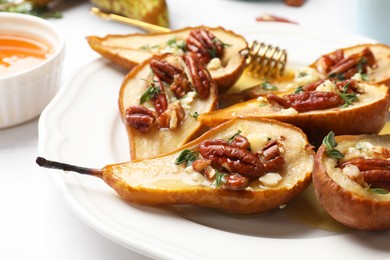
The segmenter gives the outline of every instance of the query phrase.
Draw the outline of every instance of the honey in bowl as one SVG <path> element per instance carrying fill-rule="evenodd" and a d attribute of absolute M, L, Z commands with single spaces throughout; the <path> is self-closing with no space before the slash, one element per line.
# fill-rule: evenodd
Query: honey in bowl
<path fill-rule="evenodd" d="M 4 77 L 12 75 L 29 69 L 38 65 L 50 56 L 53 52 L 53 48 L 49 45 L 35 39 L 19 35 L 7 34 L 0 34 L 0 77 Z"/>

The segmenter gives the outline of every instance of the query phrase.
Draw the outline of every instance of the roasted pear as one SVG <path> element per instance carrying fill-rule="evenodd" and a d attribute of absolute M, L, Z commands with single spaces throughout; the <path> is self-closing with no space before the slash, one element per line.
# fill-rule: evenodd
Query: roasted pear
<path fill-rule="evenodd" d="M 271 210 L 287 203 L 306 188 L 311 182 L 311 174 L 314 157 L 314 152 L 308 142 L 305 134 L 299 129 L 291 125 L 277 121 L 266 119 L 237 119 L 225 123 L 205 133 L 199 138 L 172 152 L 145 160 L 109 165 L 101 169 L 80 168 L 72 165 L 49 161 L 38 156 L 37 162 L 40 166 L 78 172 L 100 177 L 119 194 L 125 200 L 133 203 L 149 205 L 184 204 L 213 208 L 223 211 L 241 214 L 259 213 Z"/>
<path fill-rule="evenodd" d="M 194 55 L 189 54 L 181 56 L 166 54 L 162 56 L 153 57 L 134 69 L 127 75 L 122 84 L 119 97 L 119 109 L 128 134 L 131 159 L 142 159 L 173 150 L 201 134 L 202 126 L 196 119 L 197 115 L 210 111 L 216 106 L 217 92 L 217 87 L 208 72 Z"/>
<path fill-rule="evenodd" d="M 246 69 L 236 84 L 227 91 L 218 96 L 218 100 L 219 108 L 223 108 L 245 101 L 270 94 L 285 94 L 293 92 L 300 86 L 303 86 L 325 78 L 323 74 L 320 73 L 313 68 L 309 67 L 287 67 L 282 75 L 278 75 L 277 77 L 271 78 L 258 77 L 248 70 Z"/>
<path fill-rule="evenodd" d="M 350 227 L 365 230 L 379 230 L 390 229 L 390 156 L 390 135 L 368 135 L 346 136 L 335 136 L 332 132 L 324 139 L 324 143 L 319 149 L 316 155 L 313 172 L 313 182 L 316 194 L 323 208 L 336 220 Z"/>
<path fill-rule="evenodd" d="M 347 79 L 352 78 L 370 84 L 384 84 L 390 87 L 390 46 L 378 43 L 376 44 L 363 44 L 340 49 L 322 56 L 309 66 L 314 68 L 323 75 L 329 78 L 335 77 L 343 79 Z"/>
<path fill-rule="evenodd" d="M 389 97 L 387 87 L 383 85 L 377 86 L 351 80 L 339 81 L 334 81 L 326 79 L 298 88 L 294 94 L 278 96 L 272 94 L 262 97 L 244 102 L 219 110 L 212 111 L 199 116 L 198 120 L 202 123 L 209 126 L 214 126 L 233 118 L 257 117 L 270 118 L 293 124 L 303 129 L 313 143 L 318 144 L 327 133 L 332 130 L 338 135 L 345 134 L 367 134 L 378 133 L 382 128 L 387 120 L 389 105 Z"/>
<path fill-rule="evenodd" d="M 221 27 L 212 28 L 201 26 L 199 27 L 190 27 L 166 33 L 132 34 L 126 35 L 108 35 L 104 37 L 92 36 L 88 36 L 87 40 L 91 48 L 103 56 L 127 69 L 131 69 L 151 56 L 169 52 L 177 55 L 181 55 L 185 53 L 195 53 L 207 67 L 221 92 L 232 86 L 238 79 L 243 71 L 245 66 L 245 57 L 239 53 L 247 47 L 247 42 L 243 37 Z"/>

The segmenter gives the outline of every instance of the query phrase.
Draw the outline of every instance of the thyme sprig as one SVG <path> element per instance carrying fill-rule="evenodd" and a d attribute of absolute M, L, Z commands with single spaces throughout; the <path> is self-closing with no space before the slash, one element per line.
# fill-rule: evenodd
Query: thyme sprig
<path fill-rule="evenodd" d="M 335 133 L 332 131 L 331 130 L 325 138 L 324 138 L 322 143 L 326 148 L 326 154 L 331 158 L 336 159 L 340 159 L 344 158 L 344 155 L 338 150 L 334 148 L 338 146 L 337 142 L 335 140 Z"/>
<path fill-rule="evenodd" d="M 353 100 L 354 101 L 358 100 L 357 94 L 355 93 L 347 93 L 350 82 L 347 82 L 343 87 L 343 91 L 338 93 L 340 96 L 344 101 L 343 108 L 348 107 L 348 106 L 353 104 Z"/>
<path fill-rule="evenodd" d="M 186 149 L 179 154 L 175 161 L 176 166 L 177 165 L 182 165 L 184 162 L 186 167 L 191 166 L 193 161 L 194 161 L 199 158 L 199 153 Z"/>
<path fill-rule="evenodd" d="M 156 84 L 159 82 L 155 81 L 150 81 L 147 89 L 146 90 L 142 95 L 140 99 L 140 104 L 142 104 L 149 101 L 161 93 L 161 91 L 158 85 Z"/>

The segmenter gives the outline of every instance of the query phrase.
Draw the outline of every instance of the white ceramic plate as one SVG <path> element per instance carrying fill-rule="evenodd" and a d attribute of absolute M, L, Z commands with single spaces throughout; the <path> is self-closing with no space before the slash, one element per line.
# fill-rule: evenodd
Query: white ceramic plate
<path fill-rule="evenodd" d="M 265 215 L 245 216 L 225 215 L 212 210 L 190 207 L 148 207 L 129 204 L 122 200 L 101 180 L 94 177 L 59 173 L 57 179 L 66 195 L 69 205 L 86 223 L 113 240 L 131 249 L 154 258 L 175 259 L 243 259 L 251 257 L 256 259 L 273 257 L 284 258 L 295 256 L 306 258 L 348 257 L 349 259 L 380 258 L 390 255 L 390 232 L 376 232 L 340 231 L 337 225 L 329 230 L 317 229 L 322 223 L 315 223 L 317 211 L 311 200 L 297 199 L 294 205 Z M 58 94 L 41 115 L 39 127 L 39 154 L 49 159 L 91 167 L 102 167 L 106 164 L 125 161 L 129 158 L 126 133 L 119 117 L 117 106 L 118 92 L 125 72 L 106 60 L 98 59 L 83 67 Z M 287 24 L 264 23 L 236 29 L 249 40 L 255 39 L 288 49 L 290 65 L 307 65 L 320 55 L 338 48 L 369 41 L 361 37 L 332 32 L 325 32 Z M 321 215 L 316 221 L 327 220 L 332 226 L 333 223 Z"/>

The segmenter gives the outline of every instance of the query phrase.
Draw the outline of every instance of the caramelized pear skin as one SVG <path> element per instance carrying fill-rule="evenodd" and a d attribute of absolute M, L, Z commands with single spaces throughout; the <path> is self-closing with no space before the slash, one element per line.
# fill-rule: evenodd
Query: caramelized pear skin
<path fill-rule="evenodd" d="M 221 211 L 240 214 L 249 214 L 260 213 L 275 209 L 287 203 L 304 190 L 311 183 L 311 174 L 314 157 L 314 152 L 308 142 L 305 134 L 299 129 L 291 125 L 269 119 L 239 119 L 227 122 L 207 132 L 197 139 L 174 151 L 149 159 L 109 165 L 101 169 L 78 168 L 64 164 L 48 161 L 42 158 L 37 158 L 37 163 L 42 167 L 62 169 L 70 171 L 78 171 L 101 178 L 119 194 L 124 200 L 134 203 L 148 205 L 167 205 L 182 204 L 213 208 Z M 204 141 L 218 138 L 227 140 L 238 132 L 244 136 L 248 136 L 249 140 L 254 140 L 260 136 L 277 140 L 283 148 L 283 155 L 285 163 L 279 172 L 280 178 L 277 183 L 269 184 L 261 184 L 257 178 L 251 179 L 247 188 L 240 190 L 225 189 L 218 186 L 215 179 L 199 178 L 199 174 L 189 171 L 185 165 L 174 163 L 183 150 L 195 150 Z"/>
<path fill-rule="evenodd" d="M 242 50 L 246 49 L 248 44 L 242 36 L 221 27 L 215 27 L 200 26 L 196 27 L 188 27 L 166 33 L 131 34 L 125 35 L 106 35 L 105 37 L 91 36 L 86 37 L 91 48 L 104 57 L 125 68 L 131 70 L 137 65 L 148 59 L 154 55 L 158 55 L 167 52 L 174 52 L 171 47 L 172 45 L 184 48 L 182 42 L 186 40 L 192 31 L 200 29 L 204 29 L 212 33 L 224 45 L 224 53 L 220 60 L 222 65 L 209 70 L 211 75 L 215 81 L 220 91 L 224 91 L 231 87 L 240 77 L 245 67 L 245 56 L 240 54 Z"/>
<path fill-rule="evenodd" d="M 335 141 L 337 144 L 336 148 L 344 157 L 340 159 L 331 158 L 327 152 L 327 148 L 324 144 L 320 147 L 316 155 L 313 170 L 313 182 L 316 194 L 323 208 L 337 221 L 351 228 L 363 230 L 386 230 L 390 229 L 390 188 L 389 183 L 388 167 L 384 166 L 378 168 L 378 164 L 386 163 L 389 157 L 390 141 L 390 135 L 358 135 L 354 136 L 348 135 L 343 136 L 336 136 Z M 367 172 L 367 171 L 374 164 L 376 170 Z M 348 169 L 342 167 L 339 165 L 349 165 Z M 351 164 L 354 162 L 359 162 L 356 166 Z M 378 178 L 378 176 L 383 179 L 373 179 L 373 177 Z M 382 187 L 377 185 L 382 183 Z M 388 185 L 383 188 L 383 184 Z"/>

